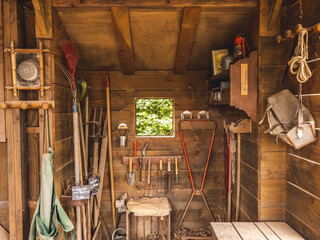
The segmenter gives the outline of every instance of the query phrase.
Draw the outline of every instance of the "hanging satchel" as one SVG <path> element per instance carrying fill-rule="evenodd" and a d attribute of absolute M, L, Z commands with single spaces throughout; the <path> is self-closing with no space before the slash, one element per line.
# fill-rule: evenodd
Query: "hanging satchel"
<path fill-rule="evenodd" d="M 299 149 L 315 141 L 316 141 L 315 122 L 313 117 L 310 112 L 302 103 L 301 97 L 299 97 L 299 101 L 289 90 L 285 89 L 281 91 L 268 97 L 267 100 L 268 106 L 263 118 L 259 123 L 261 125 L 267 115 L 270 128 L 263 133 L 269 133 L 276 136 L 276 144 L 279 138 L 284 142 L 288 144 L 296 149 Z"/>

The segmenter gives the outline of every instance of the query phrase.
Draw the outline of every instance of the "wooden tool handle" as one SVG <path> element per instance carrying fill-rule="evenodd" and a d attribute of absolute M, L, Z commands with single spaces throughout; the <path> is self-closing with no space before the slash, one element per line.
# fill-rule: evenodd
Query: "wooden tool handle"
<path fill-rule="evenodd" d="M 163 168 L 163 163 L 161 158 L 159 162 L 160 166 L 160 169 L 162 172 Z"/>
<path fill-rule="evenodd" d="M 175 174 L 178 175 L 178 161 L 176 157 L 175 160 Z"/>
<path fill-rule="evenodd" d="M 129 173 L 132 173 L 132 158 L 130 158 L 129 161 Z"/>
<path fill-rule="evenodd" d="M 171 172 L 171 159 L 168 159 L 168 172 Z"/>
<path fill-rule="evenodd" d="M 151 159 L 149 159 L 148 166 L 148 178 L 147 183 L 150 184 L 151 182 Z"/>
<path fill-rule="evenodd" d="M 137 147 L 137 141 L 134 141 L 134 157 L 136 157 Z"/>

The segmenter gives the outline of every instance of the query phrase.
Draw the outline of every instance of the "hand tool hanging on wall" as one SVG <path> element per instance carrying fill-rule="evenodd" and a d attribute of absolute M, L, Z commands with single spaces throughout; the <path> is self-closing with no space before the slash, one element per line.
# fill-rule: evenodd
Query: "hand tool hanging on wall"
<path fill-rule="evenodd" d="M 162 184 L 163 178 L 162 171 L 163 173 L 163 162 L 161 158 L 159 161 L 159 179 L 160 177 L 159 186 L 160 184 L 159 191 L 157 192 L 162 192 L 163 188 Z"/>
<path fill-rule="evenodd" d="M 179 159 L 175 158 L 175 172 L 176 184 L 179 184 L 179 180 L 178 173 L 179 169 L 178 171 L 178 160 Z"/>
<path fill-rule="evenodd" d="M 192 201 L 195 196 L 201 196 L 205 205 L 213 220 L 216 221 L 214 216 L 212 213 L 204 194 L 203 191 L 205 181 L 210 160 L 215 135 L 216 127 L 216 123 L 209 119 L 209 113 L 205 111 L 199 111 L 197 119 L 193 119 L 191 111 L 186 111 L 181 113 L 181 120 L 179 123 L 179 129 L 180 137 L 183 148 L 186 161 L 189 175 L 192 188 L 192 193 L 178 225 L 180 228 Z M 193 125 L 198 122 L 207 122 L 207 125 L 211 126 L 203 126 L 200 128 L 192 128 L 195 130 L 204 129 L 204 130 L 208 129 L 212 130 L 212 134 L 206 165 L 204 170 L 202 182 L 199 190 L 195 188 L 192 174 L 188 156 L 184 139 L 183 134 L 183 129 L 186 128 L 190 131 L 190 125 Z"/>
<path fill-rule="evenodd" d="M 110 70 L 110 68 L 107 68 L 106 71 L 106 106 L 107 110 L 108 128 L 108 134 L 109 158 L 110 178 L 111 198 L 112 212 L 113 226 L 115 227 L 116 222 L 115 209 L 115 200 L 114 185 L 113 166 L 113 159 L 112 144 L 111 125 L 111 113 L 110 94 L 110 84 L 108 70 Z"/>
<path fill-rule="evenodd" d="M 142 180 L 142 159 L 140 156 L 138 162 L 139 160 L 139 181 L 137 181 L 136 185 L 137 189 L 141 190 L 143 185 Z"/>
<path fill-rule="evenodd" d="M 148 196 L 150 196 L 150 192 L 151 182 L 151 160 L 149 157 L 148 162 L 148 176 L 147 180 L 148 188 Z"/>
<path fill-rule="evenodd" d="M 168 176 L 167 185 L 168 192 L 170 195 L 171 191 L 171 159 L 168 159 L 167 168 L 167 174 Z"/>
<path fill-rule="evenodd" d="M 132 159 L 131 157 L 129 160 L 129 172 L 127 174 L 127 182 L 129 186 L 132 186 L 135 182 L 135 173 L 133 172 Z"/>
<path fill-rule="evenodd" d="M 251 125 L 251 120 L 249 119 L 242 119 L 235 123 L 231 123 L 230 127 L 229 125 L 229 130 L 233 133 L 237 133 L 237 185 L 237 189 L 236 194 L 237 192 L 236 199 L 236 212 L 235 221 L 238 221 L 239 217 L 240 203 L 241 177 L 241 133 L 251 133 L 252 130 Z"/>
<path fill-rule="evenodd" d="M 120 148 L 124 148 L 126 145 L 126 141 L 128 133 L 128 128 L 127 124 L 123 123 L 120 123 L 117 128 L 120 142 Z"/>
<path fill-rule="evenodd" d="M 133 156 L 136 157 L 137 149 L 137 141 L 134 141 L 133 146 Z M 133 164 L 133 169 L 137 169 L 139 164 Z"/>

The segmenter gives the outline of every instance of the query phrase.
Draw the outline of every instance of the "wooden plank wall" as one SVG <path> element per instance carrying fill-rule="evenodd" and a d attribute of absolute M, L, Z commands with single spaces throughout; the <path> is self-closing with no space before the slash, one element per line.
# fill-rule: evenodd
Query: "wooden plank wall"
<path fill-rule="evenodd" d="M 178 129 L 178 123 L 182 111 L 191 110 L 195 116 L 200 110 L 207 109 L 205 98 L 205 84 L 207 72 L 189 72 L 185 75 L 176 75 L 171 71 L 136 71 L 135 76 L 127 76 L 117 71 L 110 72 L 111 90 L 112 129 L 115 130 L 117 125 L 122 122 L 128 124 L 130 130 L 126 147 L 122 149 L 119 146 L 119 140 L 117 134 L 113 130 L 113 146 L 115 185 L 115 194 L 117 199 L 122 192 L 128 192 L 129 197 L 137 197 L 146 194 L 146 190 L 137 191 L 135 185 L 131 187 L 127 184 L 126 177 L 129 167 L 122 164 L 122 156 L 133 156 L 133 141 L 138 140 L 138 156 L 141 156 L 141 150 L 146 140 L 150 143 L 146 155 L 183 155 Z M 134 123 L 135 99 L 138 97 L 173 97 L 175 102 L 175 136 L 167 138 L 135 138 Z M 211 119 L 215 120 L 218 124 L 214 146 L 204 191 L 210 206 L 215 214 L 224 215 L 225 162 L 224 133 L 220 115 L 215 111 L 210 111 Z M 185 137 L 196 186 L 199 188 L 208 150 L 210 134 L 204 133 L 196 135 L 186 131 Z M 173 209 L 172 216 L 173 230 L 176 226 L 191 193 L 191 186 L 185 161 L 179 167 L 179 185 L 175 185 L 174 180 L 172 182 L 172 194 L 168 195 Z M 105 108 L 105 72 L 85 72 L 89 87 L 90 108 Z M 210 218 L 201 199 L 197 199 L 191 206 L 184 225 L 188 227 L 207 225 Z M 166 171 L 160 176 L 159 166 L 153 164 L 152 169 L 151 187 L 150 194 L 158 196 L 167 196 L 157 190 L 166 189 Z M 102 199 L 102 215 L 105 222 L 111 225 L 111 212 L 108 169 L 106 169 L 104 189 Z M 145 165 L 142 174 L 143 182 L 146 183 L 147 173 Z M 193 82 L 197 87 L 196 91 L 189 91 L 189 85 Z M 135 177 L 139 177 L 138 170 Z M 134 223 L 131 229 L 135 229 Z"/>
<path fill-rule="evenodd" d="M 62 182 L 66 183 L 66 181 L 70 176 L 74 175 L 74 169 L 73 138 L 72 109 L 72 96 L 68 81 L 63 73 L 57 64 L 66 64 L 66 62 L 61 44 L 65 40 L 69 39 L 65 31 L 62 23 L 58 14 L 53 9 L 53 36 L 52 40 L 48 40 L 48 44 L 53 52 L 50 57 L 50 69 L 52 76 L 52 98 L 55 102 L 55 107 L 52 113 L 52 132 L 54 133 L 52 141 L 55 153 L 54 158 L 54 170 L 56 189 L 58 196 L 59 196 L 63 193 Z"/>
<path fill-rule="evenodd" d="M 320 232 L 319 228 L 320 222 L 320 180 L 319 176 L 320 166 L 319 156 L 320 148 L 320 143 L 318 141 L 313 144 L 307 146 L 297 151 L 288 146 L 287 151 L 287 158 L 286 197 L 286 222 L 300 234 L 307 239 L 320 239 Z M 300 13 L 299 4 L 291 7 L 292 1 L 288 1 L 288 25 L 289 29 L 293 29 L 296 24 L 301 23 L 305 28 L 320 22 L 320 18 L 318 14 L 314 14 L 320 10 L 320 2 L 316 0 L 311 0 L 302 3 L 303 19 L 299 19 Z M 314 70 L 313 77 L 309 79 L 307 83 L 303 85 L 303 93 L 320 93 L 319 76 L 320 67 L 318 63 L 314 64 L 310 64 L 311 69 Z M 319 97 L 305 97 L 303 100 L 306 107 L 310 110 L 314 117 L 317 124 L 319 124 L 320 120 Z M 320 42 L 317 36 L 309 38 L 309 57 L 312 59 L 319 55 L 320 51 Z M 288 77 L 285 84 L 293 93 L 297 93 L 298 84 L 294 76 L 289 73 Z M 282 44 L 282 48 L 289 52 L 292 43 Z"/>
<path fill-rule="evenodd" d="M 286 145 L 280 141 L 275 146 L 275 137 L 263 132 L 269 127 L 266 120 L 259 128 L 259 140 L 260 144 L 259 153 L 259 184 L 260 192 L 259 215 L 259 221 L 283 221 L 285 218 L 285 177 Z M 260 22 L 258 46 L 259 48 L 259 70 L 258 89 L 259 93 L 258 104 L 258 114 L 261 119 L 267 106 L 267 97 L 282 89 L 281 82 L 284 73 L 284 69 L 287 61 L 287 57 L 284 50 L 279 46 L 275 44 L 275 35 L 279 33 L 280 23 L 278 18 L 276 25 L 272 31 L 267 30 L 267 21 L 269 10 L 268 1 L 260 1 Z"/>

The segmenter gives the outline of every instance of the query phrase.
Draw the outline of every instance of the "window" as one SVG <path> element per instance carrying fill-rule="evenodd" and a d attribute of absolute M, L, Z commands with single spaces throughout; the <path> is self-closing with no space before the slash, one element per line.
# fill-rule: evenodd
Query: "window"
<path fill-rule="evenodd" d="M 173 108 L 174 100 L 167 98 L 137 98 L 135 102 L 136 114 L 135 113 L 136 125 L 135 123 L 136 129 L 136 136 L 173 136 L 173 123 L 174 119 Z"/>

